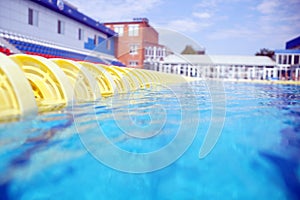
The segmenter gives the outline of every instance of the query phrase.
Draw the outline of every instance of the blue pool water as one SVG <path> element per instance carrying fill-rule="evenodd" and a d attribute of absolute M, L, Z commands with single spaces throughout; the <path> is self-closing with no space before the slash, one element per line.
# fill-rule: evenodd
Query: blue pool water
<path fill-rule="evenodd" d="M 137 91 L 129 95 L 119 95 L 96 102 L 76 105 L 61 112 L 42 114 L 33 118 L 20 121 L 0 124 L 0 199 L 171 199 L 300 199 L 300 170 L 299 166 L 300 156 L 300 87 L 289 85 L 272 85 L 241 83 L 224 83 L 224 89 L 210 87 L 203 81 L 169 87 L 159 87 L 148 90 Z M 203 158 L 198 155 L 205 141 L 209 138 L 217 142 L 210 152 Z M 222 126 L 221 136 L 208 134 L 211 126 Z M 224 117 L 213 110 L 222 110 L 222 104 L 226 112 Z"/>

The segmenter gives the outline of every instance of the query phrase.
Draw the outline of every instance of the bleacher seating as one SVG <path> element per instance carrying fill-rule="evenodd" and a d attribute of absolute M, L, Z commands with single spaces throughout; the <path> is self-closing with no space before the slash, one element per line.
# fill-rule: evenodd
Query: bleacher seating
<path fill-rule="evenodd" d="M 10 55 L 11 53 L 10 49 L 5 46 L 5 45 L 0 42 L 0 52 L 6 54 L 6 55 Z"/>
<path fill-rule="evenodd" d="M 60 46 L 47 41 L 41 40 L 10 32 L 4 30 L 0 30 L 0 37 L 5 39 L 11 44 L 23 53 L 42 56 L 46 58 L 64 58 L 73 60 L 78 61 L 87 61 L 95 63 L 112 64 L 119 66 L 124 66 L 120 61 L 114 60 L 102 59 L 98 57 L 89 55 L 89 53 Z M 10 50 L 4 47 L 3 49 L 1 46 L 0 51 L 8 55 L 11 54 Z"/>
<path fill-rule="evenodd" d="M 6 55 L 10 55 L 11 53 L 9 49 L 1 45 L 0 46 L 0 52 L 6 54 Z"/>

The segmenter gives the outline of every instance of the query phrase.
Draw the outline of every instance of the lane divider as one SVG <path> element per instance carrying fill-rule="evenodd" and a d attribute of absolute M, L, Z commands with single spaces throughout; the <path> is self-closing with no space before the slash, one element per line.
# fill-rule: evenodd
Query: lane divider
<path fill-rule="evenodd" d="M 178 83 L 186 80 L 179 75 L 169 74 L 141 69 L 136 69 L 98 64 L 82 61 L 75 61 L 57 58 L 53 59 L 48 59 L 39 56 L 23 54 L 18 54 L 7 56 L 4 54 L 0 53 L 0 121 L 6 121 L 12 119 L 17 119 L 26 115 L 59 110 L 71 104 L 72 101 L 76 103 L 89 102 L 119 94 L 126 93 L 141 89 L 148 89 L 153 87 L 157 84 L 167 84 Z"/>
<path fill-rule="evenodd" d="M 101 95 L 105 97 L 113 95 L 115 93 L 116 87 L 115 82 L 114 82 L 112 77 L 111 76 L 105 69 L 100 66 L 99 66 L 96 64 L 85 62 L 80 62 L 78 63 L 82 65 L 83 69 L 84 67 L 88 69 L 92 74 L 97 83 L 98 87 L 100 91 Z"/>
<path fill-rule="evenodd" d="M 73 90 L 71 84 L 66 75 L 55 63 L 48 59 L 38 56 L 29 55 L 23 54 L 15 54 L 15 55 L 8 56 L 21 68 L 29 82 L 31 86 L 38 106 L 39 112 L 58 110 L 68 105 L 72 101 L 73 95 Z"/>
<path fill-rule="evenodd" d="M 124 79 L 128 80 L 130 91 L 133 91 L 139 89 L 140 86 L 139 85 L 138 81 L 136 77 L 130 75 L 126 69 L 127 68 L 122 68 L 115 66 L 110 66 L 114 69 L 122 74 L 122 80 Z"/>
<path fill-rule="evenodd" d="M 49 59 L 52 61 L 60 67 L 67 76 L 72 85 L 72 87 L 74 94 L 73 94 L 75 98 L 74 99 L 78 102 L 94 101 L 95 100 L 100 98 L 100 90 L 97 91 L 99 92 L 95 92 L 96 89 L 95 86 L 96 81 L 95 80 L 91 73 L 84 67 L 80 64 L 74 61 L 65 59 Z"/>
<path fill-rule="evenodd" d="M 21 115 L 36 114 L 38 110 L 35 98 L 34 99 L 33 91 L 29 83 L 20 67 L 8 57 L 0 52 L 0 119 L 6 120 L 12 118 L 19 118 Z"/>
<path fill-rule="evenodd" d="M 125 78 L 119 71 L 112 67 L 106 66 L 108 65 L 99 64 L 98 67 L 106 71 L 110 74 L 113 79 L 118 90 L 116 91 L 119 93 L 126 93 L 130 91 L 129 88 L 129 83 L 128 79 Z"/>

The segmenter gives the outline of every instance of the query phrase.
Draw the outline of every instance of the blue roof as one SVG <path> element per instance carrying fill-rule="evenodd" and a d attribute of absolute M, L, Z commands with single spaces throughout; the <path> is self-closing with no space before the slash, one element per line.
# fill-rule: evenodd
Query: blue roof
<path fill-rule="evenodd" d="M 295 47 L 300 46 L 300 36 L 298 36 L 298 37 L 291 40 L 287 42 L 286 43 L 286 49 L 291 49 Z"/>
<path fill-rule="evenodd" d="M 109 36 L 113 36 L 117 34 L 112 30 L 103 25 L 102 23 L 98 22 L 91 18 L 78 11 L 78 10 L 73 8 L 67 4 L 64 4 L 62 0 L 31 0 L 31 1 L 41 5 L 50 9 L 58 13 L 66 16 L 72 19 L 77 21 L 105 34 Z"/>
<path fill-rule="evenodd" d="M 300 54 L 300 49 L 281 49 L 277 50 L 274 51 L 276 55 L 276 53 L 291 54 Z"/>

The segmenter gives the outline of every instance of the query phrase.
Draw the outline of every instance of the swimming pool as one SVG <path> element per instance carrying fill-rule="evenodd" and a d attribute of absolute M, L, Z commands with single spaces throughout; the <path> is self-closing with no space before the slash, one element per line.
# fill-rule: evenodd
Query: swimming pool
<path fill-rule="evenodd" d="M 299 159 L 300 155 L 300 87 L 295 85 L 279 85 L 224 82 L 224 92 L 218 91 L 225 99 L 220 98 L 220 102 L 225 102 L 226 117 L 219 117 L 213 114 L 214 103 L 206 82 L 199 81 L 168 87 L 160 87 L 149 90 L 137 91 L 127 95 L 118 95 L 92 103 L 82 104 L 67 108 L 63 111 L 43 114 L 33 118 L 20 121 L 0 124 L 0 199 L 268 199 L 299 199 L 300 183 Z M 200 158 L 199 152 L 204 142 L 212 122 L 223 126 L 221 134 L 212 150 L 205 156 Z M 166 153 L 161 153 L 167 145 L 172 146 Z M 123 150 L 129 154 L 118 154 L 116 150 Z M 157 153 L 154 159 L 146 157 L 153 153 Z M 106 140 L 110 141 L 114 146 L 109 146 Z M 180 140 L 175 139 L 180 134 Z"/>

